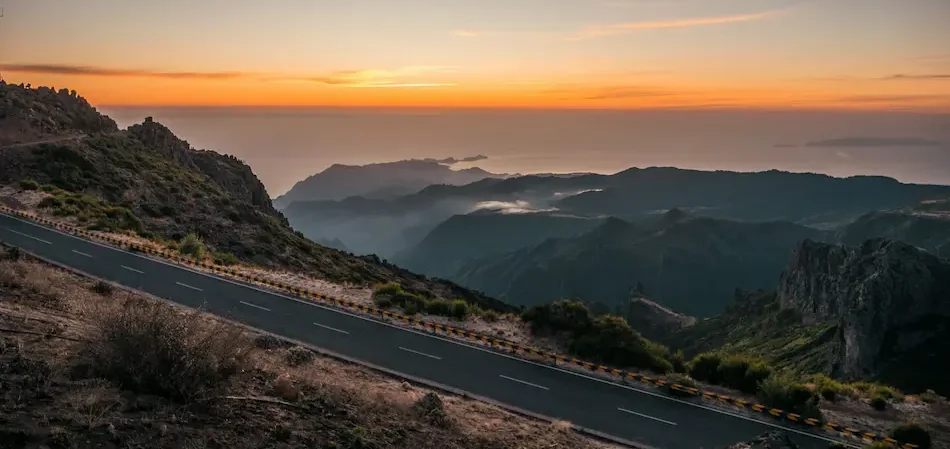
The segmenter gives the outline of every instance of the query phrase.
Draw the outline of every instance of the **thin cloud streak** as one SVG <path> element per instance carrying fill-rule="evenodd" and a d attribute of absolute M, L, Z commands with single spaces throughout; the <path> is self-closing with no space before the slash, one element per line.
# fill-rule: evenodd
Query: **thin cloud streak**
<path fill-rule="evenodd" d="M 143 77 L 177 79 L 232 79 L 256 76 L 252 74 L 243 72 L 166 72 L 135 69 L 125 69 L 85 66 L 50 64 L 0 64 L 0 70 L 24 73 L 54 75 L 88 76 L 111 77 Z"/>
<path fill-rule="evenodd" d="M 314 82 L 332 86 L 358 88 L 390 88 L 435 87 L 452 86 L 456 83 L 442 82 L 434 82 L 414 80 L 406 80 L 408 78 L 434 74 L 454 73 L 458 68 L 443 66 L 408 66 L 392 70 L 380 69 L 372 69 L 336 72 L 326 76 L 303 78 L 297 78 L 297 80 Z"/>
<path fill-rule="evenodd" d="M 882 78 L 882 79 L 887 80 L 941 80 L 946 79 L 950 80 L 950 74 L 896 74 Z"/>
<path fill-rule="evenodd" d="M 572 40 L 580 40 L 619 35 L 629 34 L 640 30 L 655 29 L 682 28 L 748 22 L 766 19 L 786 13 L 788 10 L 776 10 L 757 13 L 738 15 L 713 17 L 647 22 L 630 22 L 593 26 L 583 29 L 567 39 Z"/>

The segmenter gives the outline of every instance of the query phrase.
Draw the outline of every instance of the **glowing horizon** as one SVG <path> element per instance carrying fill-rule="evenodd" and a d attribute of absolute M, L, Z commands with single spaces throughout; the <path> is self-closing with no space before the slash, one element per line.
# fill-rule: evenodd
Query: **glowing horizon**
<path fill-rule="evenodd" d="M 12 0 L 0 24 L 0 41 L 5 42 L 0 69 L 7 82 L 72 88 L 98 106 L 311 106 L 616 109 L 681 108 L 871 110 L 950 113 L 950 55 L 940 43 L 950 41 L 950 4 L 942 0 L 918 0 L 912 10 L 889 0 L 675 0 L 522 0 L 517 3 L 487 0 L 477 6 L 462 0 L 404 0 L 400 6 L 373 0 L 332 3 L 285 0 L 263 10 L 248 1 L 209 0 L 197 5 L 175 0 L 158 5 L 142 1 L 103 0 L 85 5 L 59 0 L 40 2 Z"/>

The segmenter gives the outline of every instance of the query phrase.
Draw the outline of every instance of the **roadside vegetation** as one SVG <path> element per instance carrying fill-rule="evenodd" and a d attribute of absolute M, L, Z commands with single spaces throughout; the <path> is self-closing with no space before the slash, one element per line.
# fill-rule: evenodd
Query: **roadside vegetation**
<path fill-rule="evenodd" d="M 4 416 L 0 440 L 12 447 L 132 447 L 146 449 L 172 447 L 226 447 L 235 449 L 317 447 L 344 449 L 457 449 L 517 447 L 527 449 L 576 448 L 608 449 L 614 446 L 581 437 L 569 428 L 511 414 L 493 406 L 416 387 L 349 363 L 338 362 L 272 336 L 255 334 L 209 315 L 133 294 L 99 293 L 95 283 L 4 250 L 0 270 L 0 410 L 17 410 Z"/>
<path fill-rule="evenodd" d="M 459 299 L 452 300 L 441 298 L 425 298 L 418 294 L 406 292 L 398 283 L 389 283 L 376 286 L 373 293 L 374 303 L 381 308 L 386 309 L 397 307 L 410 316 L 420 313 L 448 317 L 458 320 L 464 320 L 472 315 L 486 317 L 490 320 L 497 319 L 497 312 L 484 310 Z"/>

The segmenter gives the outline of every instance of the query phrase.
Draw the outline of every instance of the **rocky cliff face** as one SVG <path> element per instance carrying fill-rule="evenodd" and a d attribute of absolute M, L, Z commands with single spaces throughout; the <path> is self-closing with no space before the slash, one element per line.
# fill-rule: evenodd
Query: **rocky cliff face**
<path fill-rule="evenodd" d="M 795 251 L 790 265 L 781 278 L 778 293 L 781 307 L 799 311 L 807 322 L 835 320 L 839 323 L 836 338 L 837 353 L 832 368 L 833 374 L 858 378 L 875 378 L 887 373 L 895 373 L 895 366 L 912 373 L 914 366 L 940 359 L 938 347 L 943 347 L 950 324 L 950 262 L 905 243 L 883 239 L 872 239 L 856 247 L 835 246 L 806 240 Z M 933 366 L 922 366 L 923 371 L 935 371 Z"/>
<path fill-rule="evenodd" d="M 684 328 L 691 326 L 696 322 L 695 318 L 674 311 L 644 297 L 636 295 L 627 302 L 625 313 L 627 322 L 645 337 L 652 340 L 660 340 Z"/>
<path fill-rule="evenodd" d="M 156 151 L 166 158 L 174 161 L 191 170 L 201 172 L 211 181 L 232 195 L 256 206 L 269 215 L 278 216 L 284 221 L 273 206 L 264 186 L 252 171 L 250 167 L 235 157 L 206 150 L 194 150 L 187 141 L 178 138 L 170 129 L 148 117 L 143 123 L 130 126 L 128 132 L 150 149 Z"/>

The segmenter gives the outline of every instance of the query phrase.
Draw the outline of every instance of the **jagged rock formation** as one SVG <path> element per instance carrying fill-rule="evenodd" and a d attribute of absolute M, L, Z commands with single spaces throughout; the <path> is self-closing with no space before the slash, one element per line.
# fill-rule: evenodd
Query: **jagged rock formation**
<path fill-rule="evenodd" d="M 259 180 L 248 165 L 233 156 L 206 150 L 196 150 L 186 141 L 175 136 L 170 129 L 155 121 L 148 116 L 143 123 L 130 126 L 127 130 L 147 147 L 158 152 L 167 158 L 175 161 L 186 168 L 203 173 L 210 180 L 229 193 L 261 209 L 269 215 L 279 216 L 271 201 L 263 183 Z"/>
<path fill-rule="evenodd" d="M 932 388 L 947 388 L 948 378 L 940 367 L 949 363 L 945 352 L 950 334 L 950 262 L 903 242 L 873 238 L 856 247 L 835 246 L 806 240 L 794 252 L 790 266 L 781 277 L 778 293 L 781 308 L 798 311 L 806 322 L 837 321 L 836 352 L 831 369 L 833 374 L 851 378 L 882 378 L 902 386 L 914 383 L 938 382 Z"/>
<path fill-rule="evenodd" d="M 8 84 L 0 81 L 0 146 L 58 137 L 105 132 L 113 132 L 118 130 L 116 123 L 108 117 L 101 115 L 82 97 L 77 95 L 75 91 L 64 89 L 57 90 L 47 87 L 32 89 L 25 86 Z"/>

